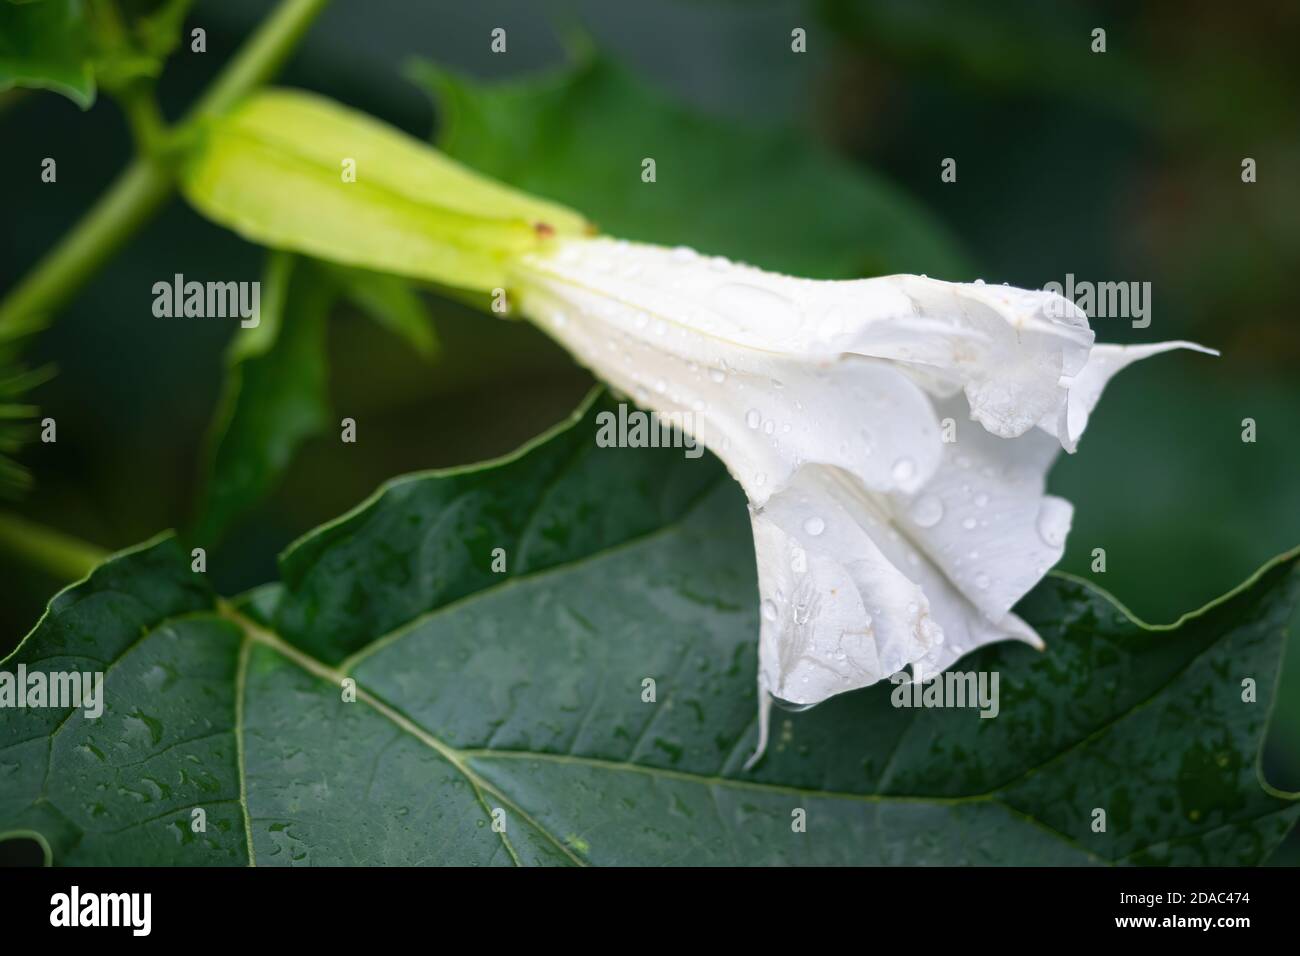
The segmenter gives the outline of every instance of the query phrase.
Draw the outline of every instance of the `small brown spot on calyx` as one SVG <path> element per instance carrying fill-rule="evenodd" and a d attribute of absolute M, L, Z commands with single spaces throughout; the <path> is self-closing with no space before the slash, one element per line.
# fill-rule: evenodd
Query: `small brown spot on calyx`
<path fill-rule="evenodd" d="M 535 223 L 534 227 L 538 236 L 544 238 L 552 238 L 555 234 L 555 228 L 548 223 L 540 221 Z"/>

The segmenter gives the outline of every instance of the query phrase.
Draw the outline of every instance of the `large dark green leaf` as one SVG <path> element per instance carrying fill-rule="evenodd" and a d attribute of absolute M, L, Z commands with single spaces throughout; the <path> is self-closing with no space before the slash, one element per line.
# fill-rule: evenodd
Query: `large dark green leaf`
<path fill-rule="evenodd" d="M 685 244 L 791 274 L 829 279 L 908 271 L 955 277 L 969 271 L 950 236 L 926 211 L 876 174 L 839 158 L 806 137 L 787 132 L 746 130 L 691 112 L 652 92 L 608 60 L 593 57 L 569 71 L 527 81 L 484 86 L 423 63 L 413 69 L 413 76 L 436 92 L 442 123 L 439 147 L 464 163 L 526 191 L 572 205 L 610 235 L 670 245 Z M 656 160 L 656 182 L 642 183 L 642 163 L 647 157 Z"/>
<path fill-rule="evenodd" d="M 1050 576 L 1019 608 L 1048 642 L 1045 654 L 1015 643 L 989 647 L 962 666 L 1001 673 L 1000 716 L 981 720 L 973 710 L 895 710 L 887 684 L 836 698 L 804 714 L 776 713 L 769 752 L 753 772 L 740 769 L 754 744 L 757 599 L 748 521 L 741 494 L 713 459 L 685 460 L 680 451 L 599 449 L 591 410 L 502 464 L 396 479 L 352 513 L 299 541 L 282 560 L 282 579 L 231 605 L 214 596 L 172 538 L 117 556 L 61 596 L 3 668 L 106 670 L 106 712 L 96 721 L 70 710 L 0 710 L 0 831 L 44 840 L 55 863 L 1078 863 L 1123 862 L 1255 863 L 1265 858 L 1300 813 L 1300 802 L 1260 785 L 1255 759 L 1272 704 L 1283 627 L 1297 590 L 1296 552 L 1271 563 L 1238 590 L 1170 628 L 1143 627 L 1086 582 Z M 492 549 L 505 549 L 507 572 L 492 572 Z M 642 702 L 643 679 L 657 681 L 657 702 Z M 357 681 L 358 700 L 342 701 L 343 678 Z M 1257 682 L 1258 701 L 1242 702 L 1243 679 Z M 206 833 L 191 830 L 191 812 L 206 810 Z M 794 810 L 806 810 L 807 832 L 791 830 Z M 1091 830 L 1096 808 L 1108 813 L 1105 833 Z M 506 831 L 490 826 L 499 808 Z"/>

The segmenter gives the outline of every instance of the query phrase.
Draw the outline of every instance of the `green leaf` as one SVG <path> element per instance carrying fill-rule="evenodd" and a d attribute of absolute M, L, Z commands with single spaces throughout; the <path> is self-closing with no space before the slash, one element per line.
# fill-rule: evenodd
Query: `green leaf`
<path fill-rule="evenodd" d="M 86 110 L 95 102 L 96 89 L 91 62 L 92 49 L 84 0 L 44 0 L 33 3 L 0 3 L 0 91 L 15 87 L 47 89 L 61 93 Z"/>
<path fill-rule="evenodd" d="M 312 864 L 1153 863 L 1248 864 L 1263 861 L 1300 814 L 1300 801 L 1260 785 L 1255 760 L 1274 697 L 1283 626 L 1297 596 L 1297 551 L 1275 560 L 1230 595 L 1168 627 L 1143 626 L 1085 581 L 1049 576 L 1018 609 L 1048 642 L 1044 654 L 1013 642 L 986 648 L 961 666 L 1000 673 L 1000 716 L 981 720 L 975 711 L 894 709 L 888 684 L 838 697 L 806 713 L 774 713 L 773 742 L 755 771 L 739 769 L 754 745 L 757 598 L 748 518 L 741 493 L 711 457 L 688 461 L 678 449 L 602 449 L 594 443 L 596 405 L 515 456 L 492 465 L 397 478 L 351 513 L 298 541 L 282 559 L 282 579 L 231 605 L 214 596 L 172 538 L 115 557 L 60 596 L 2 669 L 105 671 L 105 713 L 91 720 L 80 710 L 0 708 L 0 833 L 41 840 L 55 864 Z M 1092 832 L 1094 807 L 1107 810 L 1106 832 Z M 657 681 L 656 703 L 642 702 L 643 679 Z M 504 548 L 508 570 L 493 573 L 493 548 Z M 1258 701 L 1243 703 L 1243 679 L 1256 681 Z M 807 832 L 792 832 L 794 810 L 806 811 Z M 193 831 L 193 810 L 206 811 L 206 831 Z M 356 680 L 357 700 L 345 702 L 344 678 Z"/>
<path fill-rule="evenodd" d="M 241 329 L 232 341 L 224 390 L 210 435 L 206 471 L 208 477 L 194 539 L 209 549 L 235 520 L 266 498 L 286 469 L 298 445 L 326 427 L 329 413 L 327 386 L 326 319 L 338 289 L 321 267 L 283 252 L 271 256 L 262 285 L 259 325 Z"/>
<path fill-rule="evenodd" d="M 529 80 L 483 85 L 424 63 L 413 67 L 411 76 L 434 93 L 442 122 L 439 144 L 449 155 L 525 191 L 575 206 L 609 235 L 670 245 L 685 244 L 782 272 L 820 279 L 909 272 L 956 276 L 970 271 L 949 233 L 922 208 L 872 171 L 837 157 L 803 133 L 748 130 L 686 110 L 643 86 L 610 61 L 595 57 L 565 71 Z M 642 183 L 642 162 L 655 159 L 656 182 Z"/>
<path fill-rule="evenodd" d="M 353 266 L 437 282 L 464 289 L 488 291 L 505 285 L 504 262 L 521 253 L 542 246 L 551 235 L 581 233 L 587 228 L 579 214 L 493 182 L 422 143 L 370 117 L 309 93 L 276 90 L 258 93 L 230 113 L 209 123 L 183 167 L 182 187 L 188 199 L 202 213 L 254 241 Z M 356 181 L 348 181 L 353 162 Z"/>
<path fill-rule="evenodd" d="M 54 90 L 70 98 L 85 110 L 95 103 L 98 85 L 115 93 L 137 79 L 158 77 L 166 58 L 176 45 L 191 0 L 123 0 L 119 3 L 93 5 L 84 0 L 37 0 L 26 2 L 0 2 L 0 91 L 16 86 Z"/>
<path fill-rule="evenodd" d="M 142 79 L 156 79 L 161 73 L 165 61 L 179 42 L 184 20 L 192 0 L 120 0 L 120 10 L 104 6 L 96 8 L 94 20 L 95 51 L 93 69 L 99 82 L 106 90 L 117 93 L 133 82 Z"/>
<path fill-rule="evenodd" d="M 21 345 L 26 333 L 0 329 L 0 499 L 19 499 L 32 485 L 31 473 L 17 460 L 18 454 L 36 434 L 39 409 L 28 401 L 31 392 L 54 376 L 53 369 L 48 366 L 29 370 L 20 360 Z"/>
<path fill-rule="evenodd" d="M 438 340 L 419 294 L 409 281 L 400 277 L 361 269 L 332 266 L 330 270 L 342 287 L 343 295 L 366 314 L 404 340 L 425 359 L 431 358 L 438 352 Z"/>

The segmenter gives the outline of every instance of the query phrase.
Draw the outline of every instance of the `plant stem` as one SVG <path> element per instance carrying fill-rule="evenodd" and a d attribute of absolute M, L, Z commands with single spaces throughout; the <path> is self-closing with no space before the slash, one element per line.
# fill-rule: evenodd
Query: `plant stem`
<path fill-rule="evenodd" d="M 155 98 L 153 82 L 132 84 L 117 97 L 131 130 L 138 157 L 152 157 L 158 154 L 169 133 Z"/>
<path fill-rule="evenodd" d="M 281 4 L 237 53 L 195 105 L 186 120 L 191 120 L 224 112 L 255 88 L 269 80 L 278 70 L 317 15 L 329 0 L 284 0 Z"/>
<path fill-rule="evenodd" d="M 43 571 L 57 579 L 70 582 L 83 578 L 107 557 L 107 552 L 79 539 L 10 514 L 0 513 L 0 551 L 20 558 L 27 566 Z"/>
<path fill-rule="evenodd" d="M 148 220 L 170 195 L 175 181 L 171 169 L 160 160 L 144 156 L 133 161 L 78 224 L 15 286 L 0 304 L 0 329 L 8 327 L 17 332 L 33 331 L 47 324 L 51 315 L 64 306 L 116 250 Z M 186 130 L 202 119 L 224 111 L 275 73 L 328 0 L 285 0 L 240 49 L 187 116 L 181 128 Z M 133 125 L 143 117 L 138 115 L 132 118 Z"/>
<path fill-rule="evenodd" d="M 63 239 L 9 294 L 0 306 L 0 328 L 9 327 L 17 334 L 35 330 L 48 324 L 48 317 L 65 305 L 120 245 L 142 225 L 171 193 L 171 177 L 159 163 L 148 159 L 136 159 L 124 170 L 95 205 Z"/>

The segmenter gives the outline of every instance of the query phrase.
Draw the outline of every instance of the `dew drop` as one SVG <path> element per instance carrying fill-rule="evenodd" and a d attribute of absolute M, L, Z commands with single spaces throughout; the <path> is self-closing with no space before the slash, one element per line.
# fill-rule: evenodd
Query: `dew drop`
<path fill-rule="evenodd" d="M 911 518 L 914 524 L 922 528 L 929 528 L 935 526 L 942 518 L 944 510 L 941 500 L 933 495 L 923 495 L 914 502 L 911 511 Z"/>
<path fill-rule="evenodd" d="M 766 620 L 774 622 L 778 619 L 778 613 L 775 603 L 769 599 L 761 601 L 761 611 L 762 615 Z"/>
<path fill-rule="evenodd" d="M 987 590 L 990 585 L 990 579 L 988 575 L 981 572 L 975 576 L 974 582 L 977 588 L 981 590 Z"/>
<path fill-rule="evenodd" d="M 803 521 L 803 528 L 806 533 L 812 536 L 818 536 L 823 533 L 825 527 L 825 523 L 823 519 L 817 516 L 811 516 Z"/>
<path fill-rule="evenodd" d="M 809 710 L 815 705 L 811 704 L 798 704 L 787 701 L 772 695 L 772 701 L 773 705 L 782 710 L 793 713 L 797 713 Z"/>
<path fill-rule="evenodd" d="M 1070 529 L 1071 519 L 1071 508 L 1067 503 L 1058 499 L 1048 498 L 1043 501 L 1037 519 L 1037 530 L 1042 541 L 1050 547 L 1057 548 L 1063 545 Z"/>
<path fill-rule="evenodd" d="M 896 482 L 901 484 L 909 481 L 915 473 L 915 465 L 911 458 L 903 457 L 894 462 L 891 473 L 893 478 Z"/>
<path fill-rule="evenodd" d="M 746 424 L 751 429 L 758 429 L 762 422 L 762 414 L 756 409 L 750 409 L 746 415 Z"/>

